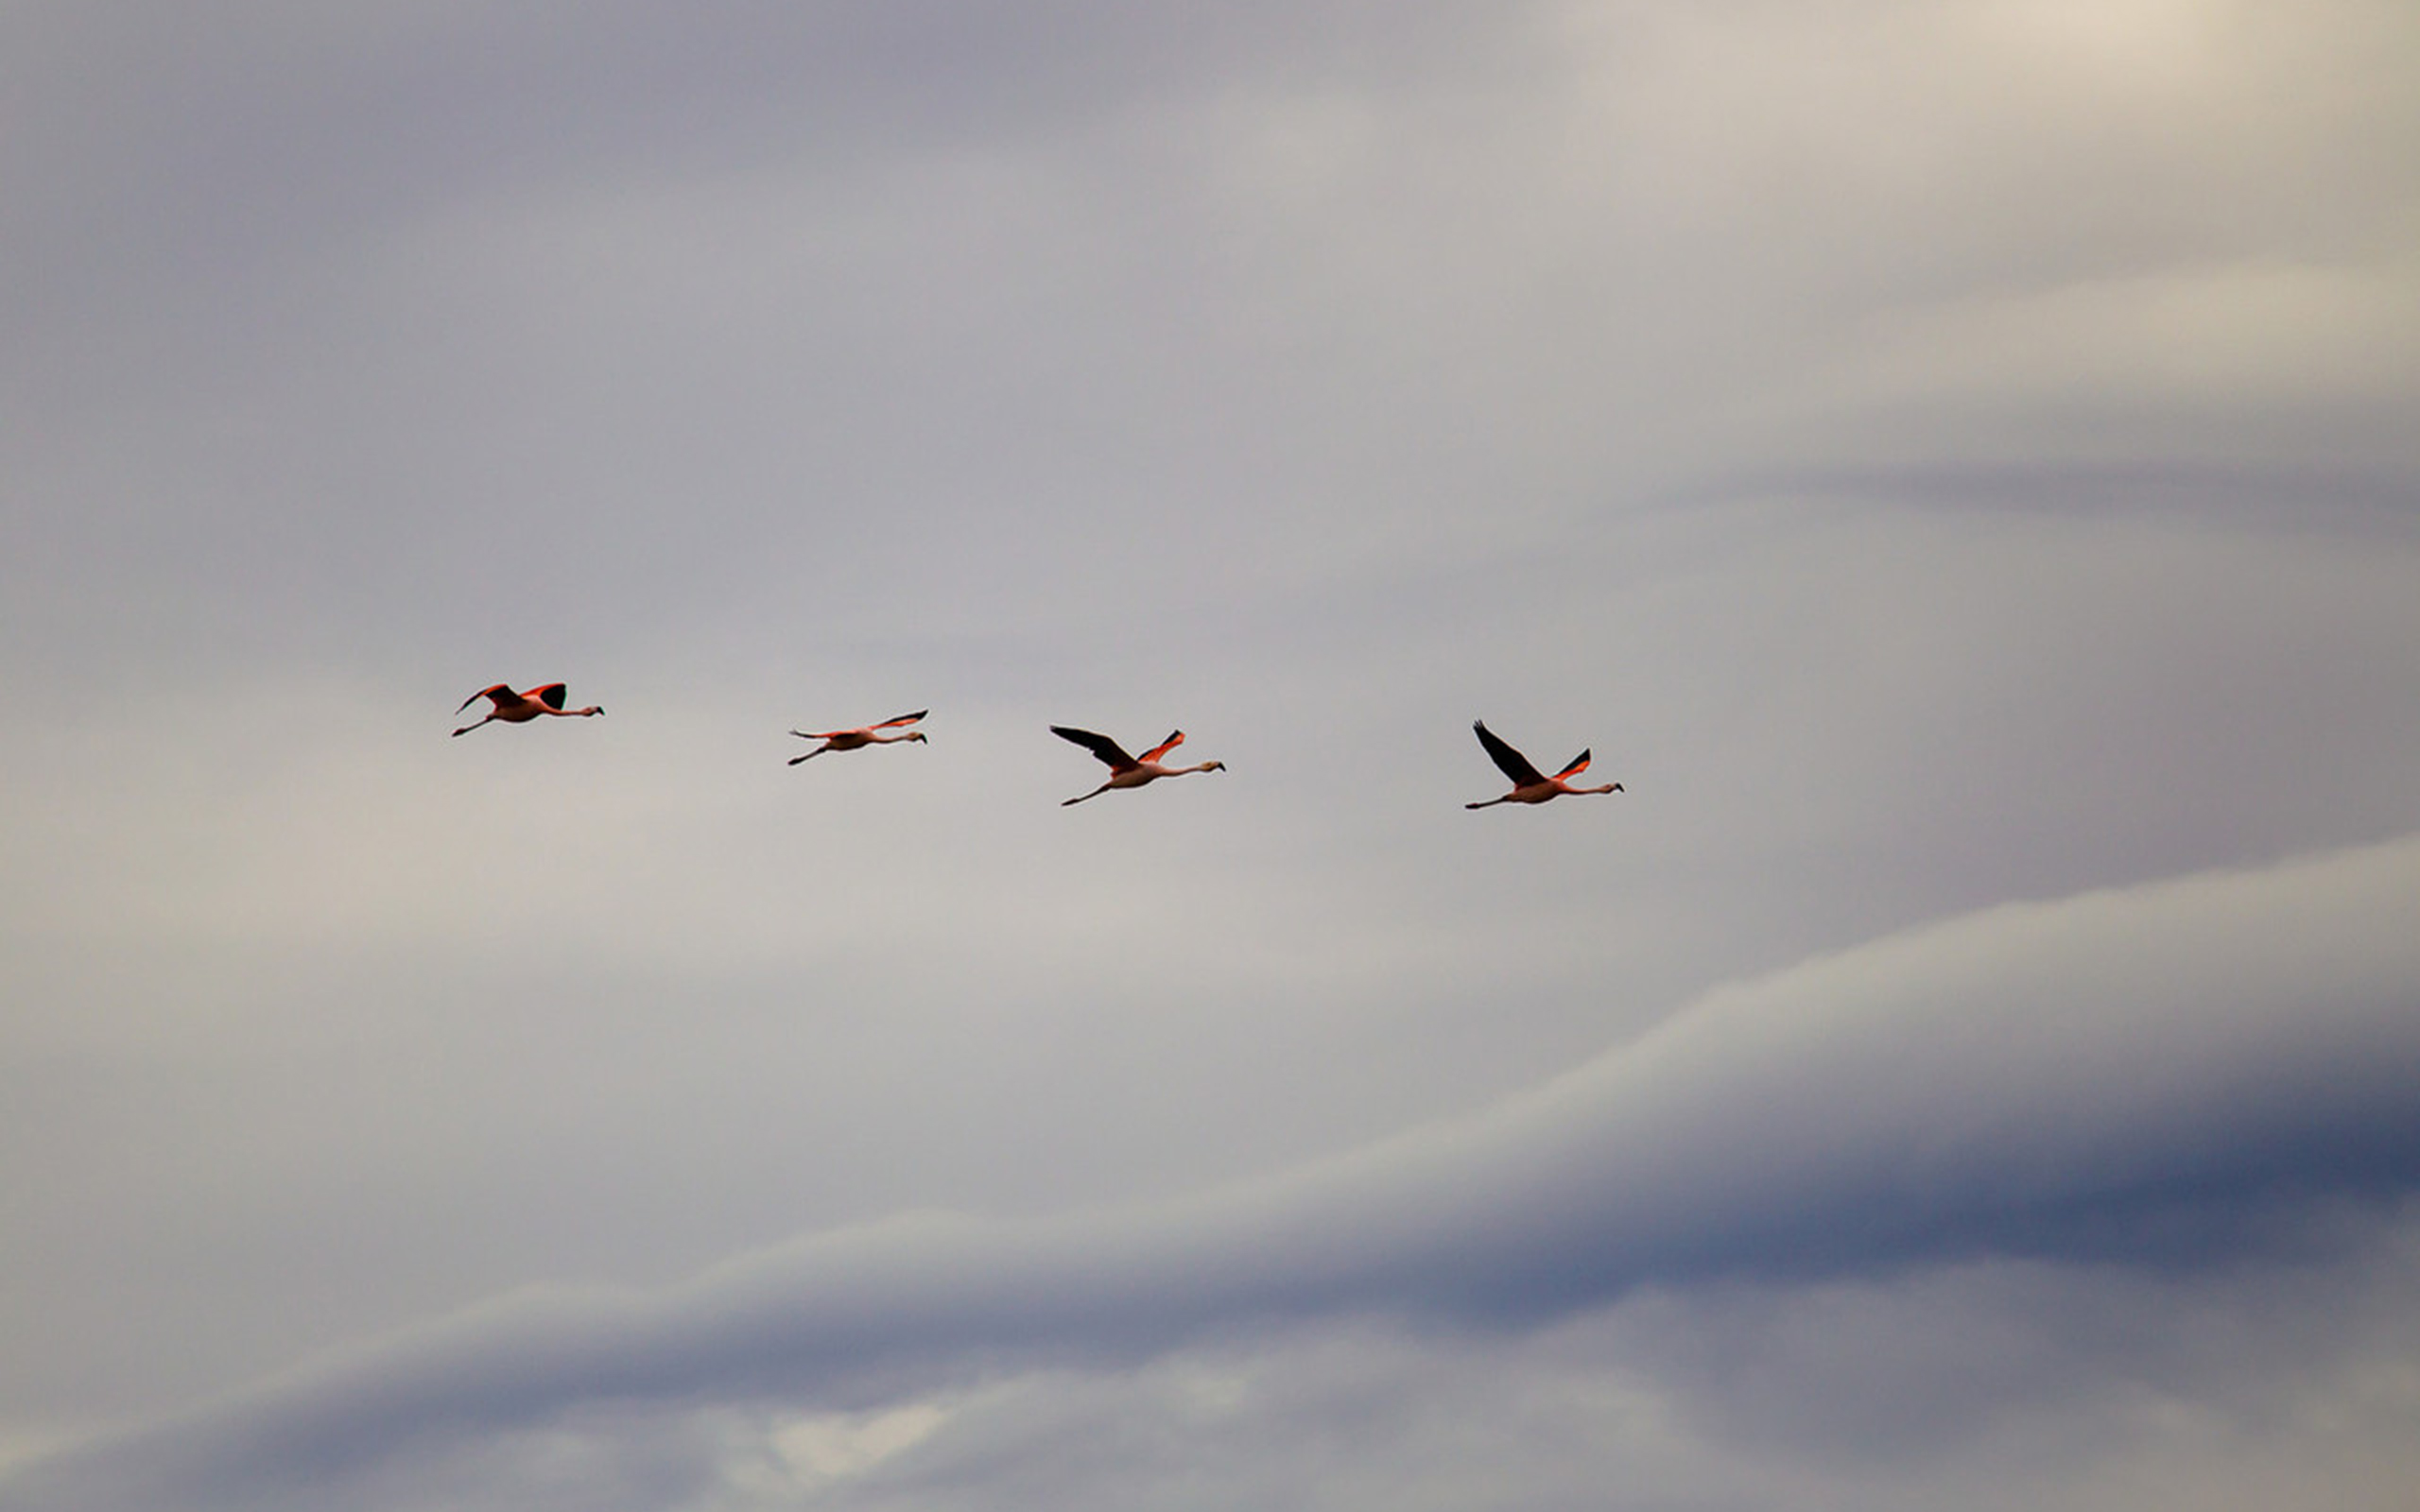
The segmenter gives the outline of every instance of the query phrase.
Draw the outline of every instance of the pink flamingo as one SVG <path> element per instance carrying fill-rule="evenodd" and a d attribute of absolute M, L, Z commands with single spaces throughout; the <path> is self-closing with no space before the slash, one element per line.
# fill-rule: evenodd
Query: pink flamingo
<path fill-rule="evenodd" d="M 566 685 L 558 681 L 516 694 L 508 684 L 496 684 L 469 696 L 458 710 L 458 714 L 482 696 L 490 699 L 493 707 L 481 720 L 456 730 L 451 733 L 457 737 L 492 721 L 515 724 L 526 723 L 544 715 L 586 717 L 603 713 L 600 706 L 591 706 L 575 710 L 565 709 Z"/>
<path fill-rule="evenodd" d="M 873 745 L 906 742 L 925 742 L 928 738 L 922 731 L 908 730 L 902 734 L 885 735 L 877 732 L 909 725 L 924 718 L 929 711 L 918 711 L 872 725 L 830 731 L 813 732 L 793 730 L 790 733 L 801 738 L 820 740 L 825 744 L 789 761 L 787 765 L 796 765 L 827 751 L 848 751 Z"/>
<path fill-rule="evenodd" d="M 1089 793 L 1062 801 L 1067 807 L 1110 790 L 1140 787 L 1161 778 L 1224 769 L 1224 764 L 1214 760 L 1192 766 L 1173 767 L 1161 765 L 1159 759 L 1185 741 L 1184 733 L 1179 730 L 1138 758 L 1128 755 L 1112 738 L 1090 731 L 1054 725 L 1049 728 L 1054 734 L 1085 747 L 1111 768 L 1111 776 L 1101 786 Z"/>
<path fill-rule="evenodd" d="M 1585 749 L 1553 777 L 1546 777 L 1518 751 L 1492 732 L 1481 721 L 1475 721 L 1473 727 L 1479 742 L 1501 771 L 1515 783 L 1511 792 L 1495 799 L 1466 803 L 1466 809 L 1478 809 L 1507 802 L 1540 804 L 1565 794 L 1602 794 L 1625 790 L 1619 782 L 1594 787 L 1574 787 L 1567 781 L 1587 769 L 1592 754 Z"/>

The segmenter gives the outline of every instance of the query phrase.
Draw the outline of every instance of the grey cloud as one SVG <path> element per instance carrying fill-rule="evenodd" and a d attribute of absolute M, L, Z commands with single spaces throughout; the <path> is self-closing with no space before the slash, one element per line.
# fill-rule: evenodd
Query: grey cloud
<path fill-rule="evenodd" d="M 129 1484 L 216 1485 L 234 1502 L 260 1478 L 350 1473 L 410 1445 L 540 1423 L 585 1402 L 787 1400 L 838 1406 L 901 1400 L 1011 1366 L 1142 1361 L 1201 1337 L 1372 1314 L 1456 1329 L 1528 1328 L 1613 1300 L 1642 1285 L 1890 1274 L 1911 1264 L 1996 1254 L 2152 1266 L 2205 1263 L 2311 1232 L 2292 1216 L 2409 1192 L 2420 1178 L 2420 948 L 2407 919 L 2420 878 L 2420 839 L 2279 867 L 1993 910 L 1713 993 L 1667 1025 L 1485 1116 L 1416 1133 L 1284 1177 L 1176 1202 L 1019 1222 L 913 1214 L 749 1255 L 663 1293 L 558 1290 L 510 1297 L 20 1476 L 11 1505 L 106 1504 Z"/>
<path fill-rule="evenodd" d="M 1189 559 L 1336 559 L 1345 542 L 1460 543 L 1477 500 L 1500 528 L 1575 520 L 1773 470 L 2162 460 L 2222 449 L 2360 470 L 2407 466 L 2396 251 L 2410 164 L 2375 146 L 2411 136 L 2408 29 L 2374 8 L 2329 8 L 2281 38 L 2247 8 L 2027 26 L 2014 9 L 1913 27 L 1896 8 L 1608 9 L 1592 28 L 1562 9 L 1256 6 L 1184 18 L 1123 6 L 889 8 L 398 8 L 339 24 L 298 7 L 215 7 L 209 23 L 27 7 L 11 129 L 14 272 L 26 495 L 103 523 L 29 530 L 23 559 L 166 579 L 199 557 L 245 601 L 341 627 L 368 602 L 423 638 L 447 620 L 412 611 L 463 581 L 483 603 L 508 585 L 495 561 L 563 560 L 541 580 L 553 616 L 727 589 L 746 559 L 847 560 L 859 579 L 931 565 L 937 538 L 975 542 L 955 570 L 997 607 L 987 567 L 1014 559 L 1021 582 L 1111 579 L 1186 529 Z M 2229 290 L 2385 267 L 2310 323 L 2298 303 L 2231 320 Z M 1138 496 L 1215 518 L 1135 528 L 1120 506 Z M 2187 151 L 2213 132 L 2242 150 Z"/>
<path fill-rule="evenodd" d="M 333 14 L 285 4 L 124 7 L 104 14 L 59 5 L 17 7 L 9 18 L 9 148 L 19 189 L 0 220 L 22 253 L 8 273 L 20 286 L 91 287 L 147 267 L 225 289 L 246 287 L 326 251 L 327 239 L 406 222 L 442 203 L 534 189 L 738 171 L 774 162 L 895 162 L 956 145 L 1046 133 L 1070 122 L 1293 71 L 1401 74 L 1483 42 L 1498 28 L 1443 5 L 1387 8 L 1382 28 L 1360 0 L 1309 7 L 1246 4 L 1194 14 L 1058 0 L 1012 9 L 930 0 L 875 8 L 717 1 L 673 14 L 644 6 L 534 5 L 505 13 L 452 5 L 381 5 Z"/>
<path fill-rule="evenodd" d="M 247 1486 L 251 1512 L 595 1508 L 692 1512 L 894 1512 L 1046 1505 L 1073 1512 L 1160 1512 L 1244 1505 L 1357 1512 L 1372 1508 L 1808 1509 L 2132 1509 L 2148 1485 L 2225 1512 L 2261 1512 L 2323 1486 L 2332 1505 L 2395 1512 L 2419 1467 L 2399 1377 L 2412 1347 L 2420 1237 L 2408 1205 L 2347 1258 L 2214 1268 L 2190 1277 L 1992 1260 L 1884 1280 L 1657 1288 L 1538 1331 L 1450 1332 L 1340 1322 L 1200 1342 L 1136 1366 L 1027 1369 L 890 1408 L 831 1412 L 771 1403 L 594 1402 L 517 1431 L 421 1446 L 349 1478 Z"/>
<path fill-rule="evenodd" d="M 1126 1364 L 1173 1371 L 1238 1335 L 1292 1361 L 1343 1316 L 1400 1317 L 1482 1375 L 1542 1321 L 1676 1287 L 1693 1336 L 1756 1304 L 1968 1256 L 2041 1256 L 2181 1286 L 2190 1263 L 2352 1245 L 2330 1215 L 2410 1186 L 2402 1030 L 2352 1010 L 2375 940 L 2289 971 L 2340 928 L 2229 907 L 2210 885 L 1979 919 L 1708 998 L 1682 1022 L 1495 1115 L 1196 1201 L 1130 1208 L 1478 1108 L 1729 980 L 1963 910 L 2360 843 L 2409 831 L 2412 617 L 2414 9 L 2376 4 L 1302 5 L 530 5 L 32 2 L 0 8 L 0 681 L 20 712 L 0 789 L 9 1365 L 0 1452 L 193 1401 L 330 1347 L 534 1279 L 603 1278 L 641 1291 L 533 1293 L 252 1396 L 16 1483 L 141 1503 L 203 1461 L 251 1507 L 272 1443 L 331 1471 L 302 1503 L 720 1507 L 721 1415 L 888 1400 L 1053 1360 L 1081 1368 L 967 1409 L 947 1447 L 1013 1486 L 1050 1485 L 1017 1434 L 1130 1465 L 1189 1409 L 1116 1411 Z M 1860 1406 L 1810 1362 L 1761 1399 L 1706 1361 L 1624 1336 L 1737 1440 L 1925 1424 L 1921 1304 L 1824 1314 L 1912 1362 Z M 1189 729 L 1237 780 L 1061 826 L 1049 719 Z M 1610 765 L 1637 801 L 1461 829 L 1474 713 Z M 930 705 L 949 723 L 925 760 L 776 785 L 780 723 Z M 424 713 L 526 672 L 615 709 L 579 741 L 447 743 Z M 918 1204 L 1026 1217 L 1091 1202 L 1089 1217 L 851 1225 Z M 786 1233 L 823 1234 L 672 1290 L 646 1290 Z M 2269 879 L 2341 901 L 2324 866 Z M 1674 1498 L 1754 1491 L 1716 1469 Z M 2079 944 L 2055 920 L 2131 921 Z"/>
<path fill-rule="evenodd" d="M 856 1509 L 1045 1504 L 1079 1509 L 1270 1505 L 1310 1508 L 2117 1508 L 2139 1505 L 2147 1485 L 2226 1509 L 2274 1506 L 2284 1487 L 2319 1486 L 2345 1507 L 2394 1508 L 2417 1467 L 2398 1366 L 2413 1344 L 2414 1232 L 2408 1206 L 2350 1261 L 2219 1267 L 2186 1279 L 2114 1268 L 1989 1260 L 1883 1281 L 1657 1288 L 1530 1334 L 1445 1334 L 1346 1327 L 1193 1349 L 1132 1371 L 1036 1373 L 933 1400 L 928 1435 L 856 1475 L 802 1478 L 816 1505 Z"/>

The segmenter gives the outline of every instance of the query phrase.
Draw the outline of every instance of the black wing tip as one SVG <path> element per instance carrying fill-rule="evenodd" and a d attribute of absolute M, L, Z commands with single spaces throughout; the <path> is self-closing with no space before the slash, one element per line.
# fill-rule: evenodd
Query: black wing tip
<path fill-rule="evenodd" d="M 1518 785 L 1532 785 L 1547 780 L 1526 756 L 1484 726 L 1483 721 L 1474 721 L 1474 730 L 1481 746 L 1496 767 Z"/>
<path fill-rule="evenodd" d="M 1054 733 L 1085 748 L 1098 760 L 1111 766 L 1114 771 L 1124 772 L 1138 764 L 1115 740 L 1105 735 L 1074 728 L 1054 725 L 1049 727 Z"/>

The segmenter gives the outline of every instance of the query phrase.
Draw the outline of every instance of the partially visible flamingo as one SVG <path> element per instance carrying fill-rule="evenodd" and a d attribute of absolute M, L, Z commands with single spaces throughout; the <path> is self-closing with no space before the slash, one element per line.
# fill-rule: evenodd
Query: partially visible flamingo
<path fill-rule="evenodd" d="M 518 724 L 529 722 L 542 715 L 590 717 L 604 713 L 599 705 L 572 710 L 565 708 L 566 685 L 558 681 L 516 694 L 509 684 L 496 684 L 469 696 L 458 710 L 458 714 L 482 696 L 488 698 L 494 707 L 481 720 L 453 730 L 452 735 L 458 736 L 492 721 Z"/>
<path fill-rule="evenodd" d="M 1494 799 L 1466 803 L 1466 809 L 1478 809 L 1507 802 L 1540 804 L 1565 794 L 1602 794 L 1625 790 L 1619 782 L 1594 787 L 1574 787 L 1566 781 L 1582 773 L 1590 764 L 1591 752 L 1585 749 L 1553 777 L 1546 777 L 1520 753 L 1487 729 L 1482 721 L 1474 721 L 1474 732 L 1494 762 L 1515 784 L 1510 793 Z"/>
<path fill-rule="evenodd" d="M 909 725 L 924 718 L 929 711 L 918 711 L 872 725 L 830 731 L 813 732 L 793 730 L 790 733 L 801 738 L 823 741 L 823 745 L 789 761 L 787 765 L 796 765 L 827 751 L 844 751 L 857 749 L 867 746 L 905 742 L 925 742 L 928 738 L 922 731 L 908 730 L 901 734 L 886 735 L 877 732 Z"/>
<path fill-rule="evenodd" d="M 1111 768 L 1111 776 L 1101 786 L 1089 793 L 1062 801 L 1067 807 L 1110 790 L 1140 787 L 1160 778 L 1225 769 L 1223 762 L 1210 761 L 1192 766 L 1174 767 L 1161 765 L 1159 759 L 1185 741 L 1184 731 L 1177 730 L 1138 758 L 1130 755 L 1109 737 L 1086 730 L 1053 725 L 1049 728 L 1054 734 L 1086 748 Z"/>

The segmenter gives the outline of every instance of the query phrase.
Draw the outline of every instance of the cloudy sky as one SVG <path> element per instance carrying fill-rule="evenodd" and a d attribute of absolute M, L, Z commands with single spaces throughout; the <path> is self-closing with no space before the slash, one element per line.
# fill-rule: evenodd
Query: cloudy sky
<path fill-rule="evenodd" d="M 1466 1509 L 2396 1508 L 2420 1473 L 2420 13 L 2393 0 L 1517 3 L 302 4 L 30 1 L 0 8 L 0 1506 L 11 1512 Z M 1228 769 L 1065 810 L 1101 773 L 1051 722 L 1148 744 L 1174 726 Z M 1547 765 L 1587 746 L 1622 795 L 1465 813 L 1505 786 L 1468 731 L 1478 716 Z M 447 736 L 473 688 L 559 679 L 607 715 Z M 931 742 L 786 765 L 810 730 L 924 709 Z"/>

